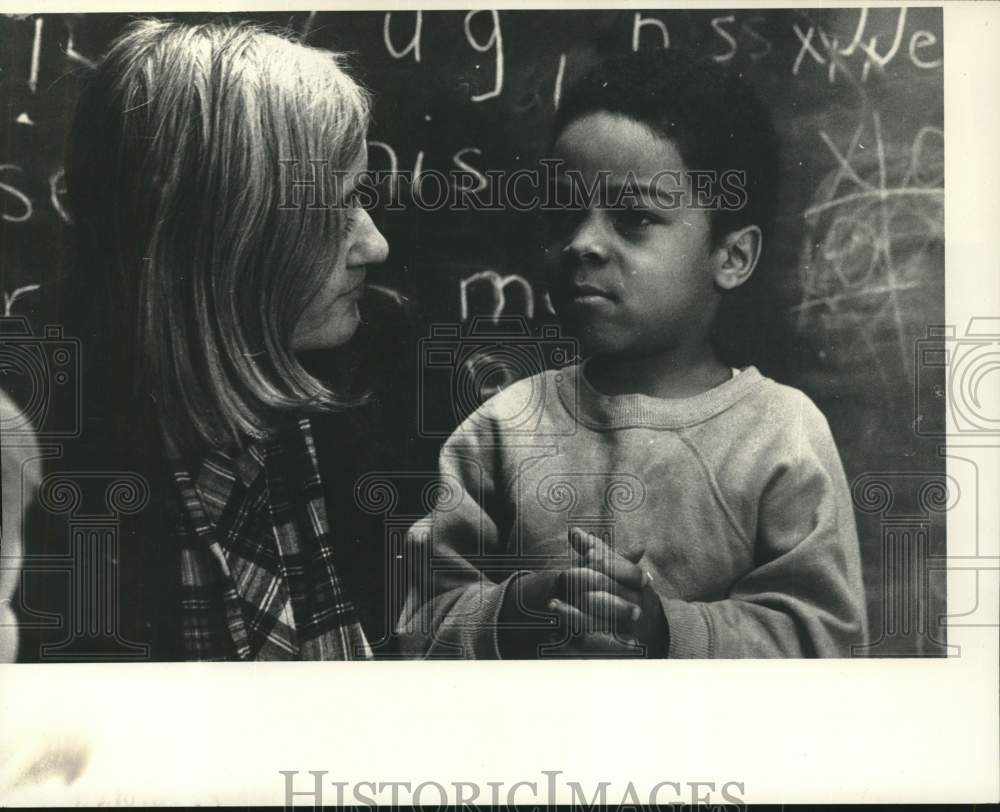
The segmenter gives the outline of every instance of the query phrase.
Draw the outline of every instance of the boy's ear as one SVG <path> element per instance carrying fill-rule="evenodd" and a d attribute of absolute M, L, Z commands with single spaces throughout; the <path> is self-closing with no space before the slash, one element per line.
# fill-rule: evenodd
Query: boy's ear
<path fill-rule="evenodd" d="M 715 280 L 717 285 L 724 290 L 732 290 L 745 283 L 755 270 L 762 251 L 762 231 L 757 225 L 751 225 L 726 234 L 716 252 L 717 262 L 715 270 Z"/>

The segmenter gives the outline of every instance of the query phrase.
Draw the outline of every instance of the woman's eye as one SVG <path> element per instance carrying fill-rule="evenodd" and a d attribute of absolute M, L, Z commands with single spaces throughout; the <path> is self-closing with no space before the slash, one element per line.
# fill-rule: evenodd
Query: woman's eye
<path fill-rule="evenodd" d="M 354 228 L 355 222 L 354 209 L 347 211 L 344 218 L 342 234 L 346 236 L 350 234 Z"/>
<path fill-rule="evenodd" d="M 355 226 L 360 206 L 360 194 L 358 190 L 354 190 L 347 196 L 343 214 L 344 219 L 343 224 L 343 234 L 346 236 L 352 231 Z"/>

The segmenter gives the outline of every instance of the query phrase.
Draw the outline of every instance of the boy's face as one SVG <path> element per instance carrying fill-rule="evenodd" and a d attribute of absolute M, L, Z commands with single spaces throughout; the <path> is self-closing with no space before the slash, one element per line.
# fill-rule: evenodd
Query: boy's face
<path fill-rule="evenodd" d="M 672 142 L 628 117 L 600 112 L 571 121 L 556 140 L 553 158 L 561 161 L 558 200 L 568 201 L 572 185 L 581 181 L 586 189 L 598 189 L 602 173 L 606 178 L 607 198 L 588 201 L 586 197 L 551 216 L 547 248 L 547 272 L 552 302 L 565 326 L 580 340 L 585 355 L 640 356 L 692 347 L 706 339 L 720 296 L 714 284 L 715 259 L 710 241 L 709 210 L 691 207 L 685 164 Z M 623 184 L 629 194 L 617 196 Z"/>

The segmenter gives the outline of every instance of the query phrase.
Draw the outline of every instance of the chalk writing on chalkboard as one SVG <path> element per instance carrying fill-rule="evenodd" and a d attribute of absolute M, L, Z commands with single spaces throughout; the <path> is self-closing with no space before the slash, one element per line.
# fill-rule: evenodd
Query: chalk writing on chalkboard
<path fill-rule="evenodd" d="M 499 14 L 496 10 L 474 10 L 467 13 L 464 20 L 464 28 L 466 37 L 469 43 L 477 52 L 486 53 L 493 49 L 495 56 L 495 85 L 492 90 L 471 96 L 472 102 L 481 102 L 499 95 L 503 91 L 504 77 L 504 63 L 503 42 Z M 473 32 L 473 21 L 476 16 L 483 13 L 491 15 L 492 29 L 485 42 L 480 41 Z"/>
<path fill-rule="evenodd" d="M 839 71 L 852 76 L 849 61 L 851 57 L 864 58 L 861 68 L 861 80 L 866 82 L 873 67 L 882 72 L 899 54 L 906 30 L 907 8 L 898 9 L 891 43 L 884 52 L 879 52 L 879 36 L 866 37 L 869 15 L 869 8 L 860 8 L 854 34 L 847 44 L 842 47 L 838 38 L 828 33 L 819 25 L 800 27 L 797 23 L 791 26 L 801 46 L 792 67 L 792 75 L 799 75 L 804 62 L 826 67 L 829 82 L 834 82 Z M 908 41 L 907 54 L 913 65 L 921 69 L 933 69 L 942 66 L 942 60 L 923 53 L 926 49 L 934 47 L 938 41 L 934 33 L 923 29 L 912 32 Z"/>
<path fill-rule="evenodd" d="M 869 120 L 859 123 L 846 149 L 840 149 L 822 129 L 818 134 L 837 164 L 822 182 L 811 205 L 802 213 L 807 225 L 799 265 L 803 300 L 796 306 L 799 330 L 819 329 L 846 342 L 842 350 L 845 357 L 864 357 L 879 367 L 885 363 L 883 349 L 888 341 L 895 342 L 902 367 L 912 373 L 912 337 L 908 333 L 901 294 L 934 283 L 944 233 L 943 210 L 943 130 L 930 126 L 921 127 L 908 145 L 887 144 L 878 112 L 873 112 Z"/>
<path fill-rule="evenodd" d="M 466 321 L 469 317 L 469 310 L 468 293 L 470 286 L 480 283 L 486 283 L 492 291 L 494 304 L 491 316 L 495 322 L 505 311 L 507 301 L 504 289 L 512 285 L 520 288 L 524 297 L 524 311 L 523 315 L 530 319 L 534 318 L 534 291 L 529 281 L 522 276 L 515 274 L 503 276 L 492 270 L 483 270 L 461 280 L 459 286 L 461 321 Z"/>
<path fill-rule="evenodd" d="M 12 213 L 5 210 L 2 215 L 3 220 L 10 223 L 20 223 L 28 221 L 33 215 L 33 206 L 30 198 L 19 189 L 7 183 L 0 182 L 0 190 L 14 197 L 20 203 L 21 211 Z M 20 175 L 22 171 L 18 165 L 5 163 L 0 165 L 0 173 L 9 172 Z"/>
<path fill-rule="evenodd" d="M 40 289 L 40 284 L 32 284 L 19 287 L 8 293 L 5 290 L 3 294 L 4 300 L 4 316 L 11 316 L 13 313 L 13 307 L 19 298 L 28 293 L 36 291 Z"/>
<path fill-rule="evenodd" d="M 45 18 L 40 16 L 35 18 L 34 22 L 29 72 L 27 85 L 31 93 L 35 94 L 38 90 L 39 76 Z M 73 18 L 65 17 L 62 21 L 66 30 L 66 41 L 63 52 L 68 59 L 91 68 L 96 65 L 96 61 L 80 53 L 75 47 L 75 24 Z"/>
<path fill-rule="evenodd" d="M 392 12 L 386 12 L 383 25 L 383 38 L 386 48 L 390 55 L 397 59 L 401 59 L 411 53 L 418 64 L 421 60 L 421 51 L 420 47 L 423 17 L 422 11 L 416 10 L 415 15 L 413 33 L 412 37 L 405 47 L 398 49 L 393 45 L 391 32 L 392 20 Z"/>
<path fill-rule="evenodd" d="M 633 19 L 632 34 L 632 51 L 638 51 L 640 47 L 643 28 L 650 28 L 659 32 L 659 37 L 658 46 L 662 48 L 670 48 L 670 39 L 668 27 L 664 21 L 655 17 L 644 17 L 641 12 L 636 12 Z"/>

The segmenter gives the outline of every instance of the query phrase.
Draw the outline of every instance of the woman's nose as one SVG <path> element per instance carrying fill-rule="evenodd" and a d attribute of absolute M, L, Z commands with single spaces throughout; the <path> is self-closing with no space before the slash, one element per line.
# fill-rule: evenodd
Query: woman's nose
<path fill-rule="evenodd" d="M 592 211 L 582 218 L 562 250 L 563 260 L 575 263 L 579 262 L 588 263 L 603 263 L 607 258 L 606 235 L 597 213 Z"/>
<path fill-rule="evenodd" d="M 363 265 L 383 263 L 387 259 L 389 252 L 389 247 L 385 238 L 375 225 L 370 215 L 366 210 L 362 209 L 358 214 L 359 220 L 357 225 L 358 235 L 350 249 L 347 262 L 348 265 Z"/>

